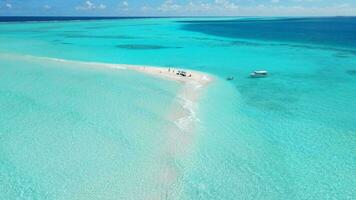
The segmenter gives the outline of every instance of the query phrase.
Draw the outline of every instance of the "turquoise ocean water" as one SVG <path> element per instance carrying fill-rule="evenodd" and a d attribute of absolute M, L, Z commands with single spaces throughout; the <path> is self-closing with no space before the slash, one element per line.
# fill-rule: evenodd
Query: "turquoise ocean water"
<path fill-rule="evenodd" d="M 280 199 L 356 199 L 356 42 L 355 18 L 257 19 L 253 18 L 239 19 L 196 19 L 133 19 L 90 21 L 0 23 L 0 199 Z M 37 57 L 48 57 L 79 61 L 153 65 L 169 67 L 176 66 L 203 71 L 214 76 L 215 80 L 204 92 L 198 104 L 199 123 L 194 135 L 193 147 L 183 156 L 176 158 L 166 158 L 160 147 L 165 141 L 165 127 L 173 126 L 167 115 L 173 104 L 177 104 L 176 94 L 180 88 L 179 84 L 124 70 L 89 68 L 85 65 L 51 61 Z M 163 184 L 158 175 L 168 161 L 177 169 L 177 179 L 172 185 Z M 267 79 L 248 79 L 249 72 L 258 69 L 267 69 L 271 74 Z M 229 82 L 224 80 L 228 76 L 234 76 L 236 80 Z"/>

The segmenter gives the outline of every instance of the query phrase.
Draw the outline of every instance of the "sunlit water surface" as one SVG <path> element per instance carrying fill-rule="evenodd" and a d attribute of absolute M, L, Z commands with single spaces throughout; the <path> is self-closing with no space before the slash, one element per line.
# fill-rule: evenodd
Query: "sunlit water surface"
<path fill-rule="evenodd" d="M 132 19 L 74 22 L 2 23 L 0 29 L 0 199 L 278 199 L 356 199 L 356 193 L 356 18 L 268 19 L 252 19 L 228 20 L 206 19 Z M 27 59 L 13 59 L 10 55 L 28 55 L 86 61 L 151 65 L 189 68 L 215 75 L 215 80 L 202 95 L 198 107 L 199 124 L 194 133 L 193 148 L 184 155 L 169 161 L 177 170 L 177 180 L 172 184 L 163 184 L 157 177 L 167 160 L 159 147 L 164 142 L 166 133 L 161 128 L 172 124 L 166 117 L 172 105 L 178 101 L 175 96 L 181 86 L 176 83 L 122 70 L 90 69 L 80 66 Z M 249 72 L 257 69 L 264 69 L 270 71 L 270 76 L 262 79 L 248 79 Z M 228 76 L 235 76 L 234 80 L 229 82 L 224 79 Z"/>

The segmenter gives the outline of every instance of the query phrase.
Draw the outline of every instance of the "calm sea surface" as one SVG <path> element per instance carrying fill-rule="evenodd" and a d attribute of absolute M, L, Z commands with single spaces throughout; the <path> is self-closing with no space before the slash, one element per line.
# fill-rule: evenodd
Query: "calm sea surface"
<path fill-rule="evenodd" d="M 71 21 L 35 20 L 44 22 L 5 22 L 0 24 L 0 199 L 236 199 L 356 199 L 356 18 L 348 17 L 331 18 L 177 18 L 111 19 Z M 179 102 L 175 96 L 180 88 L 178 84 L 123 70 L 89 68 L 78 64 L 50 61 L 36 57 L 49 57 L 80 61 L 151 65 L 188 68 L 202 71 L 215 76 L 215 82 L 209 86 L 200 99 L 197 112 L 200 122 L 192 137 L 193 147 L 183 155 L 168 159 L 160 147 L 167 135 L 162 127 L 172 126 L 172 122 L 167 117 L 172 105 Z M 174 167 L 176 180 L 169 184 L 159 176 L 166 163 Z M 262 79 L 248 79 L 250 71 L 264 69 L 270 71 L 270 76 Z M 234 80 L 229 82 L 224 79 L 229 76 L 235 76 Z"/>

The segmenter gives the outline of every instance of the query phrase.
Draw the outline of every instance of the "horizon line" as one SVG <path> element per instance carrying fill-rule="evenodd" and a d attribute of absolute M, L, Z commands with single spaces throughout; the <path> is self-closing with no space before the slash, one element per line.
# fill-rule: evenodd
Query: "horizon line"
<path fill-rule="evenodd" d="M 223 17 L 221 18 L 228 17 L 356 17 L 356 15 L 264 15 L 266 16 L 260 15 L 192 15 L 194 16 L 188 15 L 165 15 L 167 16 L 162 15 L 162 16 L 158 15 L 154 15 L 140 16 L 141 15 L 133 16 L 115 16 L 107 15 L 109 16 L 99 15 L 0 15 L 0 17 L 81 17 L 94 18 L 92 17 L 101 18 L 172 18 L 187 17 L 191 18 L 206 17 Z"/>

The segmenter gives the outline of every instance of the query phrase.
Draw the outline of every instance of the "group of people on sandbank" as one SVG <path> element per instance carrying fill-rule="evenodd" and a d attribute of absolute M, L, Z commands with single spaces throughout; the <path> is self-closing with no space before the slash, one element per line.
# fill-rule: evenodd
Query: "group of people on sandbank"
<path fill-rule="evenodd" d="M 177 74 L 176 75 L 184 77 L 192 77 L 192 75 L 190 72 L 188 76 L 187 72 L 181 70 L 177 70 L 177 72 L 174 71 L 176 70 L 172 69 L 171 71 L 171 68 L 168 68 L 168 72 L 176 73 Z"/>
<path fill-rule="evenodd" d="M 152 67 L 144 66 L 140 68 L 134 68 L 134 69 L 146 72 L 147 73 L 155 74 L 156 73 L 169 78 L 174 79 L 189 80 L 184 78 L 187 78 L 196 80 L 199 79 L 200 75 L 199 73 L 183 71 L 176 68 L 170 68 L 156 67 Z"/>

